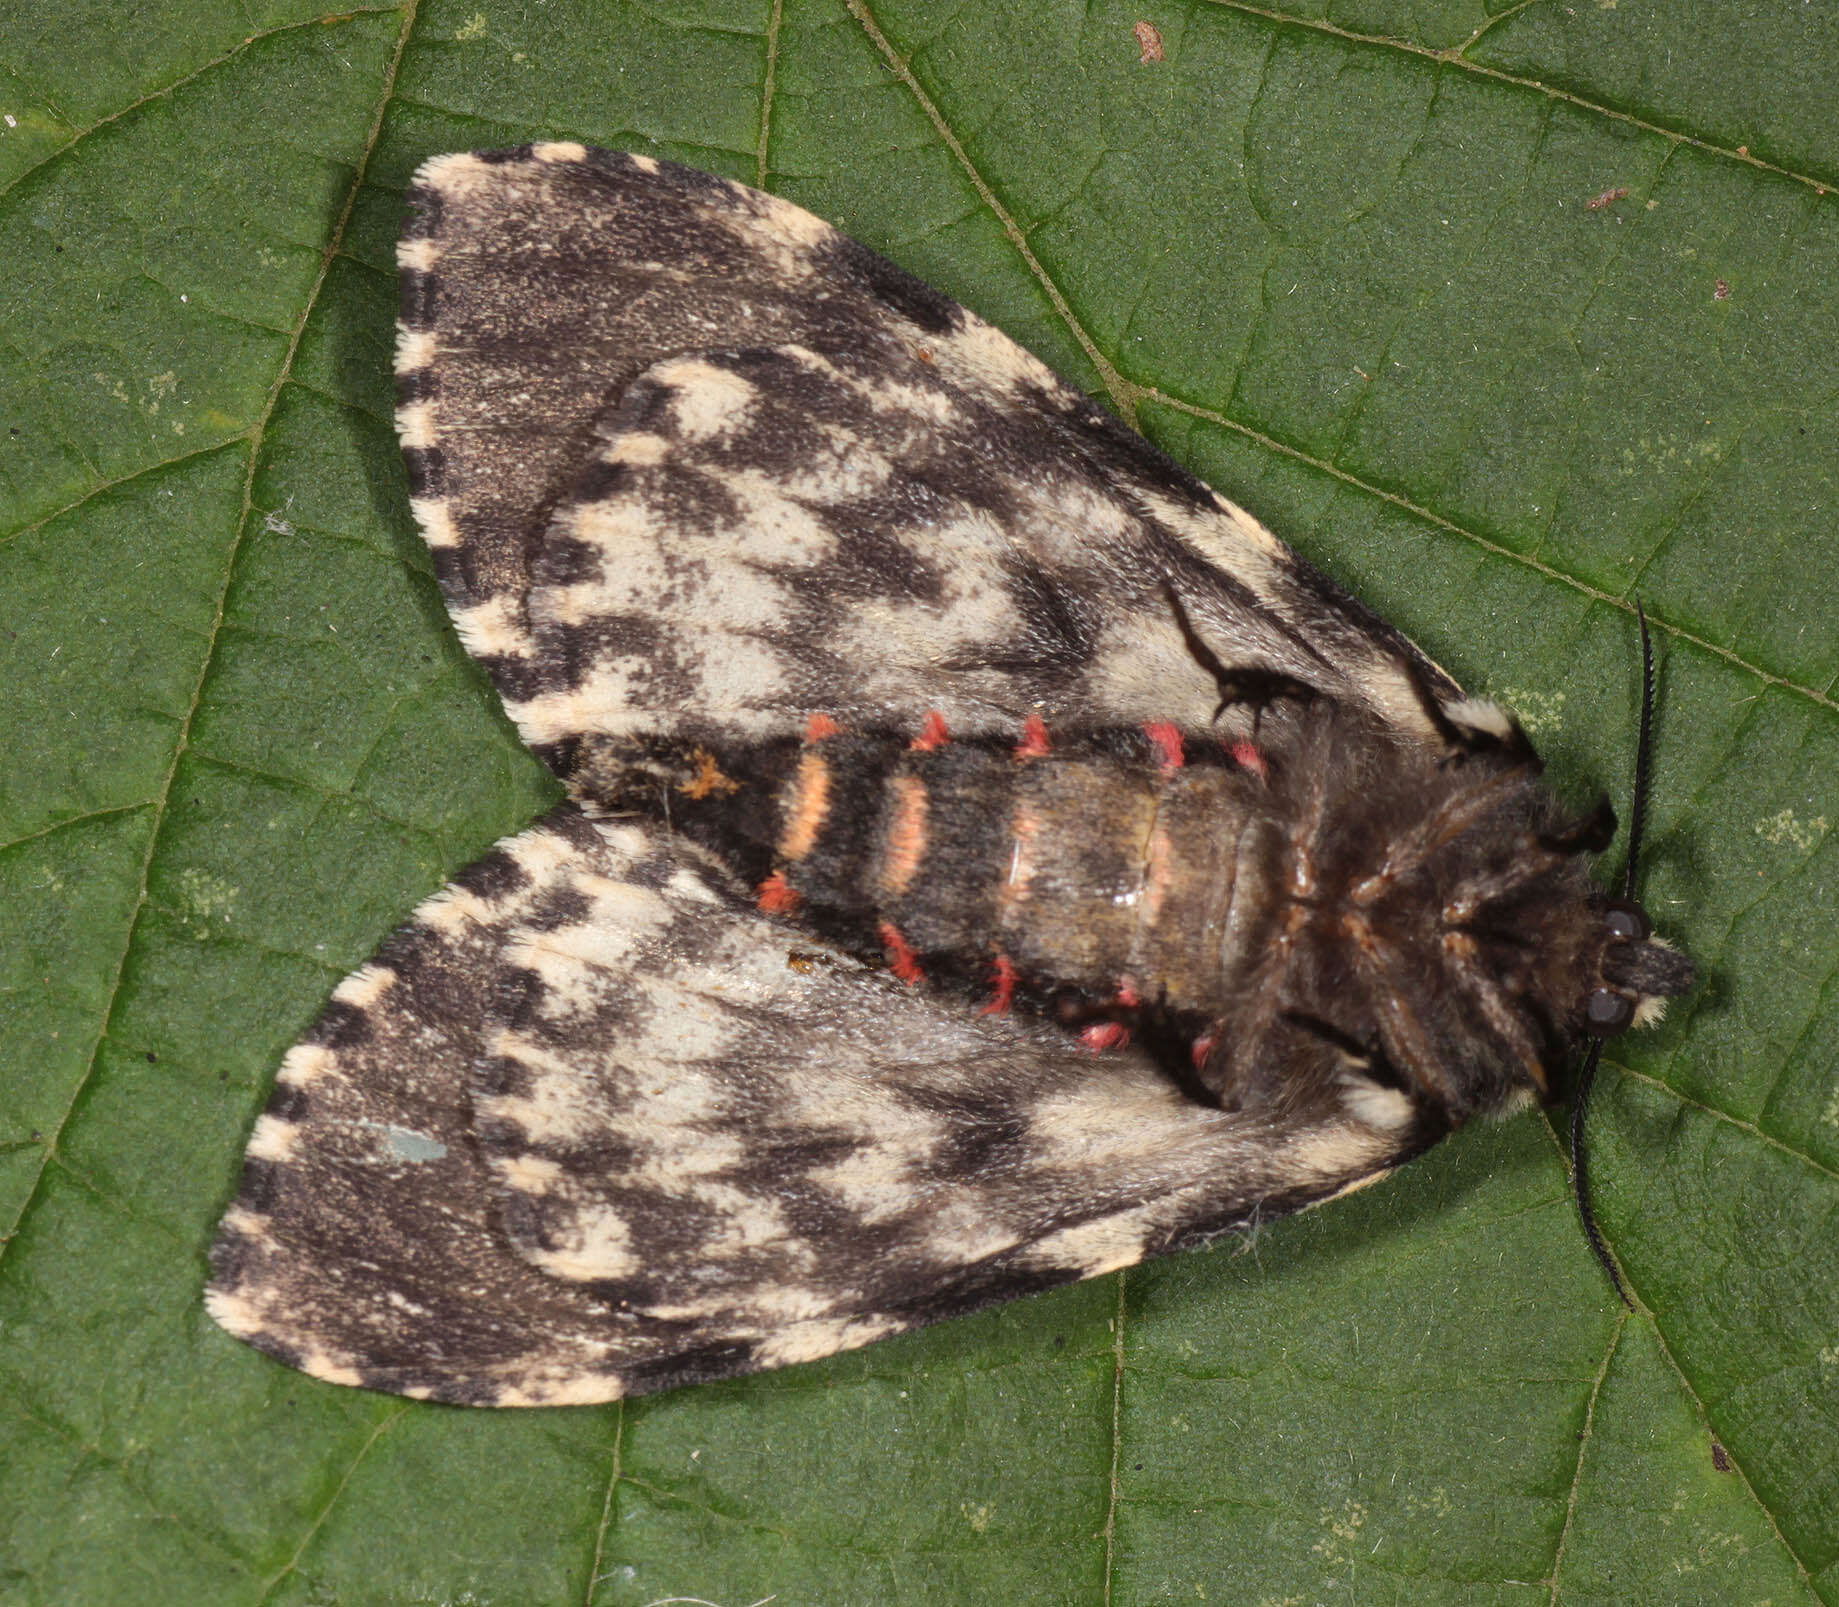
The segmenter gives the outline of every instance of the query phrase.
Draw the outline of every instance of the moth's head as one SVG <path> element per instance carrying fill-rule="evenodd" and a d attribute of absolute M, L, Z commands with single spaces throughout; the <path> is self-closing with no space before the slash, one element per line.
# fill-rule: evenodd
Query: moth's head
<path fill-rule="evenodd" d="M 1602 1041 L 1633 1028 L 1653 1025 L 1663 1017 L 1667 1000 L 1688 991 L 1696 975 L 1692 962 L 1654 934 L 1647 912 L 1634 899 L 1645 821 L 1650 773 L 1655 677 L 1652 645 L 1644 613 L 1636 602 L 1642 653 L 1642 694 L 1630 823 L 1620 897 L 1598 897 L 1594 910 L 1601 946 L 1583 998 L 1574 1011 L 1573 1031 L 1585 1041 L 1595 1040 L 1588 1057 L 1592 1069 Z M 1601 842 L 1579 845 L 1600 853 L 1614 833 L 1614 818 L 1606 799 L 1598 805 L 1597 816 L 1607 824 Z M 1589 1072 L 1580 1079 L 1587 1085 Z"/>
<path fill-rule="evenodd" d="M 1621 897 L 1606 900 L 1599 917 L 1605 937 L 1594 983 L 1579 1010 L 1578 1032 L 1598 1040 L 1617 1036 L 1633 1027 L 1650 1026 L 1662 1019 L 1668 999 L 1687 992 L 1696 976 L 1693 962 L 1652 931 L 1651 922 L 1642 907 L 1632 899 Z"/>
<path fill-rule="evenodd" d="M 1497 1059 L 1517 1085 L 1501 1102 L 1511 1107 L 1515 1091 L 1550 1101 L 1561 1096 L 1580 1052 L 1590 1043 L 1659 1022 L 1669 999 L 1687 992 L 1696 977 L 1693 961 L 1655 934 L 1647 913 L 1627 892 L 1610 897 L 1589 876 L 1590 865 L 1616 838 L 1616 816 L 1606 798 L 1581 815 L 1569 815 L 1537 777 L 1537 767 L 1503 756 L 1472 766 L 1444 812 L 1469 821 L 1465 830 L 1439 843 L 1427 858 L 1423 876 L 1438 892 L 1435 940 L 1448 980 L 1476 1013 L 1478 1030 L 1497 1042 Z M 1496 1090 L 1480 1091 L 1483 1107 Z"/>

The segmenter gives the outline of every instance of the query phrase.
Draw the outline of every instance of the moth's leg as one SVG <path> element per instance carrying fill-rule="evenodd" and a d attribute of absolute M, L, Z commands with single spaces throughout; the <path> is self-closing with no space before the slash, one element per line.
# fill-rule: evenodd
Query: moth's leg
<path fill-rule="evenodd" d="M 1318 688 L 1281 672 L 1259 667 L 1232 667 L 1223 662 L 1196 630 L 1172 584 L 1164 583 L 1164 591 L 1190 656 L 1212 677 L 1221 697 L 1212 717 L 1217 721 L 1228 708 L 1242 704 L 1254 704 L 1254 731 L 1265 707 L 1282 697 L 1309 703 L 1321 695 Z"/>
<path fill-rule="evenodd" d="M 1214 716 L 1216 720 L 1230 707 L 1247 703 L 1255 705 L 1254 726 L 1266 707 L 1281 698 L 1291 698 L 1301 702 L 1310 702 L 1320 695 L 1317 689 L 1302 681 L 1279 672 L 1260 669 L 1222 669 L 1213 676 L 1221 697 Z"/>

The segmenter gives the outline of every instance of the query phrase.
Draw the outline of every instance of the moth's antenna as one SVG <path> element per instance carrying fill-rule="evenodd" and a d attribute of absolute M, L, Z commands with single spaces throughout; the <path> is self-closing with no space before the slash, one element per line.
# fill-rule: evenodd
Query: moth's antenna
<path fill-rule="evenodd" d="M 1635 604 L 1641 639 L 1643 668 L 1643 687 L 1628 846 L 1623 882 L 1623 897 L 1633 899 L 1647 806 L 1650 772 L 1652 718 L 1655 694 L 1655 675 L 1651 640 L 1643 610 L 1637 598 Z"/>
<path fill-rule="evenodd" d="M 1584 1138 L 1586 1112 L 1604 1040 L 1595 1039 L 1579 1069 L 1571 1120 L 1570 1137 L 1574 1193 L 1585 1237 L 1593 1252 L 1607 1273 L 1619 1298 L 1632 1311 L 1633 1303 L 1598 1227 L 1592 1203 Z"/>
<path fill-rule="evenodd" d="M 1574 1193 L 1586 1241 L 1607 1273 L 1620 1300 L 1632 1310 L 1633 1302 L 1598 1228 L 1592 1203 L 1584 1136 L 1587 1111 L 1604 1040 L 1595 1039 L 1579 1069 L 1571 1120 L 1570 1137 Z M 1648 798 L 1655 680 L 1651 637 L 1638 598 L 1635 603 L 1642 644 L 1643 684 L 1634 786 L 1630 814 L 1629 842 L 1623 878 L 1623 898 L 1633 899 Z"/>

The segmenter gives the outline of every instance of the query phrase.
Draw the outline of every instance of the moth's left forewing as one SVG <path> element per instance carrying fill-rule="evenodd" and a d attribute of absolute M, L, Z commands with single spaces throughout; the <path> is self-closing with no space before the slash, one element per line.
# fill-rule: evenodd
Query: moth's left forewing
<path fill-rule="evenodd" d="M 646 156 L 551 142 L 507 151 L 447 154 L 424 162 L 409 193 L 410 213 L 398 251 L 401 291 L 397 367 L 398 415 L 415 506 L 461 634 L 496 676 L 532 667 L 519 632 L 530 567 L 557 496 L 588 465 L 585 449 L 593 422 L 651 363 L 733 341 L 796 341 L 817 347 L 895 336 L 869 313 L 891 298 L 903 307 L 902 328 L 944 318 L 952 304 L 790 203 L 720 178 Z"/>
<path fill-rule="evenodd" d="M 1432 735 L 1431 702 L 1461 697 L 1441 671 L 1272 536 L 977 316 L 787 201 L 664 162 L 564 143 L 430 161 L 412 191 L 418 217 L 405 241 L 400 421 L 423 525 L 462 638 L 492 673 L 528 740 L 568 775 L 578 744 L 725 732 L 747 740 L 794 731 L 813 710 L 866 712 L 891 725 L 941 710 L 957 730 L 1002 729 L 1032 713 L 1086 728 L 1163 719 L 1200 730 L 1212 723 L 1218 690 L 1183 642 L 1169 590 L 1221 662 L 1277 673 L 1371 711 L 1403 734 Z"/>
<path fill-rule="evenodd" d="M 1210 640 L 1231 640 L 1236 597 L 1208 576 L 1244 576 L 1260 607 L 1269 610 L 1287 647 L 1280 659 L 1297 665 L 1297 678 L 1353 708 L 1364 708 L 1400 737 L 1444 746 L 1449 730 L 1440 716 L 1468 702 L 1458 682 L 1411 640 L 1334 583 L 1237 504 L 1212 491 L 1213 507 L 1191 514 L 1171 507 L 1164 515 L 1170 529 L 1208 564 L 1187 603 Z"/>
<path fill-rule="evenodd" d="M 1220 689 L 1183 632 L 1188 621 L 1220 662 L 1368 707 L 1404 735 L 1431 737 L 1426 698 L 1455 697 L 1453 684 L 1385 626 L 1367 627 L 1328 584 L 1254 523 L 1064 387 L 998 395 L 954 383 L 943 358 L 891 372 L 877 354 L 777 346 L 704 351 L 652 365 L 596 424 L 595 463 L 559 504 L 531 572 L 529 654 L 547 678 L 507 688 L 507 709 L 540 754 L 570 753 L 571 780 L 594 768 L 571 744 L 600 745 L 617 772 L 631 742 L 651 737 L 754 741 L 795 733 L 813 711 L 853 724 L 915 729 L 934 711 L 959 733 L 1014 730 L 1030 712 L 1076 730 L 1164 721 L 1224 736 L 1251 728 L 1257 704 L 1220 713 Z"/>

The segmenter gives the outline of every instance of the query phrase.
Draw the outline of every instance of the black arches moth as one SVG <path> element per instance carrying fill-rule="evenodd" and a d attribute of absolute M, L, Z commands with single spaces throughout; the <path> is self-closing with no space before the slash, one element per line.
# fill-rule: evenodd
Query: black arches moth
<path fill-rule="evenodd" d="M 1692 972 L 1583 874 L 1614 828 L 1605 808 L 1577 819 L 1544 790 L 1526 737 L 1263 529 L 977 317 L 786 201 L 658 160 L 560 143 L 433 159 L 418 174 L 402 263 L 399 426 L 419 520 L 460 635 L 572 799 L 417 909 L 285 1059 L 215 1247 L 209 1310 L 226 1329 L 318 1377 L 426 1398 L 501 1406 L 595 1401 L 814 1358 L 1018 1294 L 1109 1271 L 1362 1186 L 1465 1121 L 1547 1093 L 1583 1036 L 1645 1020 Z"/>

